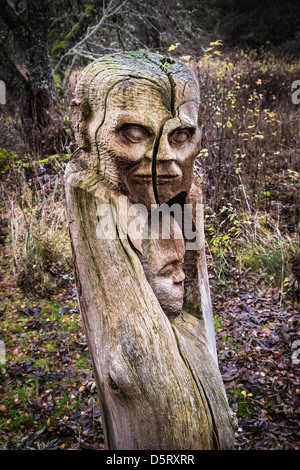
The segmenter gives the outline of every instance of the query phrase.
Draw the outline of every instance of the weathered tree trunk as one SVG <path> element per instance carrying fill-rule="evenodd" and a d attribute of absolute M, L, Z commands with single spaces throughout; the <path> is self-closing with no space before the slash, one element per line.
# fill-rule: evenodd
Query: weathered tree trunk
<path fill-rule="evenodd" d="M 46 0 L 30 0 L 27 4 L 26 12 L 24 17 L 18 14 L 11 3 L 6 0 L 0 0 L 0 8 L 3 21 L 12 35 L 15 49 L 13 54 L 8 53 L 3 42 L 0 45 L 0 72 L 1 78 L 5 83 L 8 95 L 15 100 L 8 99 L 9 103 L 13 101 L 17 107 L 20 106 L 19 112 L 22 120 L 23 137 L 30 155 L 40 155 L 45 148 L 49 149 L 53 145 L 54 149 L 59 148 L 61 138 L 64 133 L 62 119 L 56 109 L 55 87 L 52 72 L 49 50 L 48 37 L 50 21 L 50 2 Z"/>
<path fill-rule="evenodd" d="M 163 202 L 164 195 L 168 193 L 168 198 L 179 193 L 189 192 L 191 180 L 185 173 L 176 186 L 161 174 L 161 168 L 175 176 L 175 164 L 178 160 L 168 152 L 167 147 L 175 148 L 179 160 L 185 131 L 180 127 L 186 118 L 183 110 L 179 113 L 180 121 L 169 111 L 157 139 L 151 144 L 151 129 L 146 132 L 141 120 L 151 112 L 141 115 L 133 100 L 137 93 L 146 94 L 143 87 L 140 91 L 138 74 L 145 74 L 145 68 L 149 67 L 152 80 L 148 86 L 153 87 L 156 56 L 144 57 L 125 55 L 106 59 L 91 67 L 92 80 L 85 71 L 75 103 L 75 129 L 82 148 L 77 151 L 66 169 L 66 190 L 68 217 L 73 254 L 78 298 L 100 398 L 106 448 L 111 449 L 155 449 L 159 450 L 232 449 L 234 442 L 235 421 L 228 404 L 216 358 L 214 339 L 211 329 L 212 319 L 205 258 L 203 224 L 197 228 L 202 234 L 199 247 L 185 257 L 187 289 L 185 296 L 191 294 L 196 301 L 201 319 L 195 318 L 185 311 L 175 312 L 182 281 L 174 275 L 183 274 L 180 265 L 183 252 L 174 250 L 175 258 L 170 275 L 163 270 L 155 269 L 161 258 L 171 259 L 165 248 L 169 242 L 164 240 L 162 256 L 148 260 L 144 249 L 138 246 L 128 227 L 127 209 L 133 208 L 139 195 L 146 204 L 145 194 L 151 195 L 151 184 L 158 187 L 152 192 Z M 126 109 L 125 100 L 116 114 L 120 81 L 125 82 L 120 91 L 120 100 L 127 99 L 127 90 L 134 95 Z M 161 296 L 163 292 L 174 307 L 169 318 L 162 307 Z M 149 183 L 145 172 L 150 154 L 150 164 L 156 164 L 156 174 Z M 136 159 L 141 143 L 145 142 L 146 154 L 137 166 Z M 108 69 L 116 84 L 109 87 L 104 77 Z M 125 63 L 127 78 L 124 69 L 112 72 L 114 59 L 117 67 Z M 153 122 L 159 119 L 160 107 L 153 112 Z M 131 175 L 138 167 L 136 179 L 128 180 L 125 175 Z M 120 209 L 120 201 L 125 194 L 127 207 Z M 95 111 L 100 100 L 105 102 L 105 107 Z M 175 239 L 170 239 L 170 250 L 175 247 Z M 152 102 L 155 95 L 153 90 L 147 97 Z M 157 72 L 160 78 L 165 72 L 164 67 Z M 101 86 L 109 88 L 106 98 Z M 95 82 L 95 76 L 102 81 L 100 87 Z M 179 98 L 172 96 L 173 108 Z M 135 71 L 128 72 L 132 60 Z M 121 127 L 118 121 L 126 111 Z M 166 167 L 169 154 L 172 164 Z M 189 83 L 193 80 L 185 71 Z M 151 239 L 147 245 L 151 253 Z M 102 220 L 106 208 L 105 224 Z M 170 284 L 170 291 L 163 291 Z M 154 245 L 160 247 L 160 239 Z M 176 91 L 180 90 L 180 80 Z M 115 147 L 109 151 L 108 145 Z M 173 121 L 175 130 L 170 127 Z"/>
<path fill-rule="evenodd" d="M 70 229 L 73 251 L 78 297 L 100 397 L 106 444 L 108 449 L 227 449 L 233 446 L 233 424 L 217 364 L 209 351 L 205 335 L 197 319 L 187 314 L 170 322 L 162 310 L 145 277 L 138 258 L 127 240 L 122 240 L 118 237 L 112 240 L 99 239 L 97 235 L 97 204 L 113 203 L 117 209 L 117 202 L 113 200 L 107 189 L 100 183 L 93 185 L 92 190 L 84 186 L 84 179 L 77 182 L 75 177 L 69 176 L 67 180 L 67 195 Z"/>

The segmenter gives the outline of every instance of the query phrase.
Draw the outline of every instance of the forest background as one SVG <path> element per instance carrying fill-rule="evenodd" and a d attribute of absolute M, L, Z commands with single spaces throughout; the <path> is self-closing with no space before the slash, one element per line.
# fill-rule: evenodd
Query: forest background
<path fill-rule="evenodd" d="M 294 1 L 212 0 L 145 1 L 131 0 L 27 0 L 0 0 L 0 170 L 1 177 L 0 224 L 1 269 L 0 286 L 0 449 L 102 449 L 103 445 L 100 413 L 92 370 L 75 294 L 71 252 L 65 213 L 64 168 L 76 146 L 70 122 L 70 106 L 76 81 L 83 67 L 104 54 L 127 50 L 149 50 L 186 63 L 197 75 L 205 109 L 202 146 L 196 162 L 195 175 L 202 183 L 205 199 L 205 222 L 207 258 L 212 295 L 219 362 L 231 407 L 237 414 L 239 426 L 236 436 L 236 449 L 299 449 L 299 370 L 300 348 L 299 325 L 300 259 L 300 182 L 299 178 L 300 108 L 300 4 Z"/>

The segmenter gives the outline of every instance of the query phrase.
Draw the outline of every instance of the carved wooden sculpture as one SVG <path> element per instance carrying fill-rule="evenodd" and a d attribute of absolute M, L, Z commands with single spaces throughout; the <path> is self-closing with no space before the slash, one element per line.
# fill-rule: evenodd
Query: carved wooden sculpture
<path fill-rule="evenodd" d="M 193 180 L 193 165 L 200 148 L 202 111 L 197 81 L 192 71 L 179 62 L 169 63 L 161 55 L 144 53 L 123 53 L 104 57 L 85 68 L 77 85 L 73 107 L 73 123 L 79 147 L 66 169 L 67 207 L 74 262 L 78 299 L 98 387 L 107 449 L 232 449 L 234 442 L 235 419 L 228 405 L 217 361 L 205 257 L 201 189 Z M 166 237 L 164 221 L 169 222 L 169 231 Z"/>

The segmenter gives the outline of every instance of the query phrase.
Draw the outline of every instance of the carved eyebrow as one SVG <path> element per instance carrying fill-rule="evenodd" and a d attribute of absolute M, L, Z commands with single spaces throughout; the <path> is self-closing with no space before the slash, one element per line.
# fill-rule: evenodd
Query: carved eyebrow
<path fill-rule="evenodd" d="M 176 128 L 170 131 L 168 135 L 171 135 L 177 132 L 183 131 L 181 132 L 185 132 L 184 131 L 191 133 L 191 135 L 196 131 L 197 127 L 195 126 L 186 126 L 182 125 L 182 126 Z"/>
<path fill-rule="evenodd" d="M 163 267 L 158 270 L 157 275 L 162 274 L 164 274 L 165 269 L 166 271 L 176 265 L 181 264 L 181 261 L 177 259 L 174 259 L 172 260 L 163 266 Z"/>
<path fill-rule="evenodd" d="M 152 134 L 156 133 L 155 132 L 155 129 L 151 122 L 151 121 L 147 115 L 141 116 L 141 120 L 140 118 L 137 122 L 137 116 L 131 112 L 125 112 L 123 111 L 118 114 L 116 121 L 116 131 L 120 130 L 123 126 L 135 126 L 140 127 L 144 129 L 148 132 Z"/>
<path fill-rule="evenodd" d="M 153 135 L 153 131 L 150 127 L 143 124 L 137 123 L 133 121 L 134 122 L 124 122 L 117 125 L 116 130 L 118 132 L 124 130 L 131 127 L 137 127 L 141 129 L 146 132 L 149 136 L 152 135 Z"/>

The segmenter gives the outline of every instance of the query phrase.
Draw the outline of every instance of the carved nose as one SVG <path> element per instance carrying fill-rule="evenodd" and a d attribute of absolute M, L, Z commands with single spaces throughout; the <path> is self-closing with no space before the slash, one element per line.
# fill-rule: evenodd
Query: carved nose
<path fill-rule="evenodd" d="M 176 156 L 172 153 L 174 152 L 164 152 L 162 153 L 158 153 L 157 157 L 157 161 L 171 161 L 176 159 Z"/>
<path fill-rule="evenodd" d="M 176 155 L 171 148 L 167 139 L 163 139 L 160 143 L 157 154 L 157 161 L 171 161 L 176 159 Z"/>
<path fill-rule="evenodd" d="M 181 270 L 175 274 L 173 278 L 174 283 L 177 284 L 181 284 L 185 279 L 185 275 L 183 271 Z"/>

